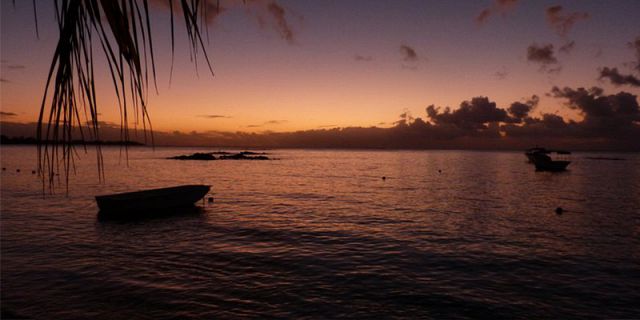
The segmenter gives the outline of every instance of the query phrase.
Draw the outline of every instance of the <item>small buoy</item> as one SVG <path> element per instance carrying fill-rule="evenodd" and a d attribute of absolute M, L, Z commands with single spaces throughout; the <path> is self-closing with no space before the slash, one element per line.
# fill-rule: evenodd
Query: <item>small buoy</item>
<path fill-rule="evenodd" d="M 3 166 L 2 171 L 6 171 L 6 168 L 4 167 Z"/>
<path fill-rule="evenodd" d="M 443 171 L 440 169 L 437 171 L 440 173 Z"/>
<path fill-rule="evenodd" d="M 33 174 L 36 174 L 36 171 L 34 170 L 33 169 L 31 173 Z"/>
<path fill-rule="evenodd" d="M 20 169 L 16 169 L 16 172 L 20 172 Z"/>
<path fill-rule="evenodd" d="M 563 213 L 564 211 L 565 210 L 561 207 L 558 207 L 555 209 L 555 213 L 559 215 Z"/>
<path fill-rule="evenodd" d="M 382 180 L 386 180 L 386 176 L 384 176 L 383 175 Z"/>
<path fill-rule="evenodd" d="M 208 200 L 209 203 L 213 203 L 214 202 L 214 198 L 213 197 L 209 197 Z"/>

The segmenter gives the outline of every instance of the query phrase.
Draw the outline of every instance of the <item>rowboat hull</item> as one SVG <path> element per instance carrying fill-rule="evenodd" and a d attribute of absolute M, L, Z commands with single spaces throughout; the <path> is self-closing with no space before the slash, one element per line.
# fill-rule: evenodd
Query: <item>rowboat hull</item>
<path fill-rule="evenodd" d="M 174 187 L 155 189 L 108 195 L 96 196 L 96 201 L 101 213 L 131 213 L 157 211 L 193 206 L 193 204 L 204 197 L 210 191 L 210 186 L 204 185 L 186 185 Z"/>

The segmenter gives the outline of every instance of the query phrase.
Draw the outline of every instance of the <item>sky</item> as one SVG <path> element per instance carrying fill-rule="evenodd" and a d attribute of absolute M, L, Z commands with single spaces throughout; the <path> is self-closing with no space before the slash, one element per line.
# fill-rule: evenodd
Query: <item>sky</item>
<path fill-rule="evenodd" d="M 631 128 L 611 138 L 631 138 L 638 128 L 637 96 L 640 92 L 640 43 L 633 45 L 640 37 L 640 0 L 595 1 L 582 0 L 566 1 L 489 0 L 485 1 L 289 1 L 283 0 L 221 1 L 222 10 L 208 22 L 208 42 L 205 46 L 212 63 L 212 76 L 201 58 L 197 66 L 192 63 L 182 21 L 176 18 L 176 50 L 171 77 L 170 18 L 166 2 L 155 0 L 151 3 L 151 18 L 158 76 L 158 92 L 150 87 L 148 101 L 150 118 L 156 131 L 183 133 L 280 133 L 354 127 L 394 128 L 404 123 L 411 124 L 417 118 L 432 126 L 452 126 L 476 136 L 486 135 L 494 122 L 504 128 L 497 130 L 501 136 L 524 134 L 536 118 L 549 128 L 551 115 L 560 116 L 564 124 L 579 123 L 582 138 L 604 131 L 603 120 L 576 96 L 581 94 L 596 101 L 624 92 L 635 95 L 635 103 L 611 106 L 613 111 L 631 109 L 620 123 Z M 29 123 L 37 120 L 47 74 L 58 35 L 52 1 L 37 1 L 38 38 L 31 1 L 3 1 L 1 5 L 1 82 L 2 122 Z M 106 63 L 97 63 L 100 118 L 107 125 L 119 122 L 120 116 Z M 465 102 L 469 112 L 457 112 Z M 515 102 L 521 103 L 511 113 L 510 109 Z M 486 96 L 486 103 L 474 99 Z M 594 86 L 602 90 L 589 91 Z"/>

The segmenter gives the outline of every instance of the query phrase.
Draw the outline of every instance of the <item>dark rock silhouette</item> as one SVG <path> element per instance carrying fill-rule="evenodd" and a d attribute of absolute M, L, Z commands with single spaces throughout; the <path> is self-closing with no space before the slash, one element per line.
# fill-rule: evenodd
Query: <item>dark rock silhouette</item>
<path fill-rule="evenodd" d="M 210 153 L 193 153 L 195 154 L 187 155 L 183 155 L 171 157 L 168 159 L 183 160 L 216 160 L 216 157 L 214 156 Z"/>
<path fill-rule="evenodd" d="M 243 151 L 238 154 L 247 155 L 265 155 L 268 153 L 262 152 L 257 152 L 247 151 Z"/>
<path fill-rule="evenodd" d="M 189 155 L 181 155 L 167 158 L 169 159 L 178 160 L 269 160 L 271 159 L 264 155 L 267 153 L 259 153 L 247 151 L 236 153 L 232 153 L 221 151 L 216 152 L 206 153 L 196 153 Z M 218 157 L 214 156 L 214 154 L 221 155 Z"/>
<path fill-rule="evenodd" d="M 242 152 L 237 154 L 229 155 L 224 155 L 219 157 L 220 160 L 269 160 L 269 158 L 263 155 L 253 156 L 248 156 L 244 153 Z"/>

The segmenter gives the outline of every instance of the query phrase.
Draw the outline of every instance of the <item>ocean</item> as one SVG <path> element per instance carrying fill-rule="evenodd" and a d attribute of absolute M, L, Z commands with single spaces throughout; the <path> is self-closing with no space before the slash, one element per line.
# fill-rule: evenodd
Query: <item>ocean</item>
<path fill-rule="evenodd" d="M 1 302 L 3 314 L 38 319 L 212 319 L 279 318 L 312 319 L 355 318 L 456 319 L 468 318 L 517 319 L 548 318 L 571 319 L 640 318 L 640 153 L 605 154 L 574 153 L 568 171 L 559 173 L 537 172 L 521 152 L 330 150 L 267 150 L 269 161 L 177 161 L 165 157 L 216 149 L 131 147 L 127 162 L 119 147 L 104 147 L 105 181 L 100 182 L 93 151 L 80 155 L 66 193 L 63 176 L 54 194 L 43 194 L 41 181 L 31 171 L 36 169 L 36 154 L 34 146 L 4 146 L 0 147 L 1 171 Z M 170 216 L 127 221 L 98 219 L 95 195 L 184 184 L 211 184 L 214 203 L 197 203 L 201 209 Z"/>

